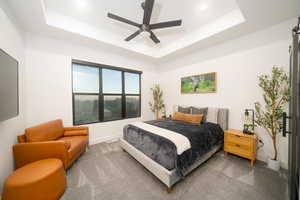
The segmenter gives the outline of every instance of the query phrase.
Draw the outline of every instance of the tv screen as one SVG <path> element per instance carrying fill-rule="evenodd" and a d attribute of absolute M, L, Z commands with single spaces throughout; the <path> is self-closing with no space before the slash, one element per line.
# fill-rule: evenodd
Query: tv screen
<path fill-rule="evenodd" d="M 0 121 L 2 121 L 18 116 L 19 112 L 19 108 L 18 89 L 18 61 L 16 60 L 1 49 L 0 50 Z"/>

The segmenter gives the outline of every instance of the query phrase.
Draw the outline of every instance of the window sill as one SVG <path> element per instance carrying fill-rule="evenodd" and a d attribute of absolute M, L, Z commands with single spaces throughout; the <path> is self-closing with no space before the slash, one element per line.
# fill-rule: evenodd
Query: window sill
<path fill-rule="evenodd" d="M 138 117 L 131 117 L 119 119 L 113 120 L 100 121 L 94 122 L 85 123 L 79 124 L 73 123 L 74 126 L 80 126 L 87 125 L 98 124 L 98 123 L 100 124 L 109 122 L 113 122 L 122 121 L 130 119 L 137 119 L 142 117 L 140 116 L 136 116 Z"/>

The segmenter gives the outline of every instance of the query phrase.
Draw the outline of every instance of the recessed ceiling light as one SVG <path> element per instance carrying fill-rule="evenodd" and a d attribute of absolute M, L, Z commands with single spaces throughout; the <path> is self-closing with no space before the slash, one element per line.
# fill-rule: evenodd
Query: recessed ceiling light
<path fill-rule="evenodd" d="M 201 11 L 205 11 L 209 8 L 208 7 L 206 4 L 202 4 L 202 6 L 201 4 L 199 8 L 200 10 Z"/>

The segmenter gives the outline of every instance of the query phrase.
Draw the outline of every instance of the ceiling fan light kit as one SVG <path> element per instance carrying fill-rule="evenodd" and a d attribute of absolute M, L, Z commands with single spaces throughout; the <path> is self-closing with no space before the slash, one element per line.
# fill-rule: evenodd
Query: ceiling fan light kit
<path fill-rule="evenodd" d="M 144 0 L 146 1 L 141 4 L 141 6 L 144 10 L 143 24 L 140 24 L 111 13 L 108 13 L 108 17 L 117 21 L 125 23 L 136 27 L 140 29 L 125 39 L 127 42 L 133 39 L 137 36 L 143 32 L 148 32 L 153 42 L 157 44 L 161 42 L 153 32 L 152 30 L 156 29 L 160 29 L 178 26 L 181 26 L 182 22 L 182 20 L 169 21 L 160 23 L 150 24 L 151 17 L 154 5 L 154 0 Z"/>

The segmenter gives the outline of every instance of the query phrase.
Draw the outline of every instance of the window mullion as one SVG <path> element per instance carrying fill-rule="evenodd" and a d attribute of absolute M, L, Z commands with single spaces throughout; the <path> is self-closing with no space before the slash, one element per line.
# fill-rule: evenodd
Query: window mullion
<path fill-rule="evenodd" d="M 99 68 L 99 121 L 102 121 L 100 122 L 104 121 L 104 103 L 103 88 L 103 81 L 102 72 L 102 68 Z"/>
<path fill-rule="evenodd" d="M 126 118 L 126 103 L 125 88 L 125 74 L 123 70 L 122 72 L 122 117 L 123 119 Z"/>
<path fill-rule="evenodd" d="M 139 74 L 139 117 L 141 117 L 141 100 L 142 102 L 141 92 L 142 88 L 141 87 L 141 74 Z"/>

